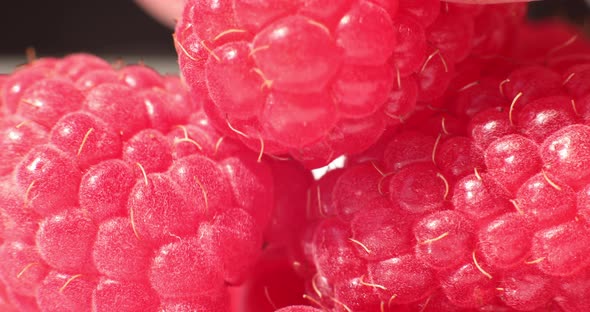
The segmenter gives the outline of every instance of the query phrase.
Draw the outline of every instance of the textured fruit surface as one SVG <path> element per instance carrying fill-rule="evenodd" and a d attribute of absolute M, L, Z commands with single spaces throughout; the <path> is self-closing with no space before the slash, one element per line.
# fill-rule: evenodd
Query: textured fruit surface
<path fill-rule="evenodd" d="M 74 54 L 61 59 L 37 59 L 2 77 L 0 132 L 2 145 L 0 158 L 0 305 L 14 306 L 17 311 L 230 311 L 228 284 L 241 284 L 261 254 L 267 229 L 275 218 L 275 206 L 285 210 L 291 207 L 286 197 L 274 190 L 275 175 L 285 183 L 293 170 L 301 176 L 302 187 L 284 192 L 304 199 L 309 174 L 291 161 L 271 166 L 272 161 L 217 133 L 202 113 L 197 100 L 192 100 L 179 77 L 161 75 L 145 65 L 114 67 L 97 57 L 86 54 Z"/>
<path fill-rule="evenodd" d="M 590 153 L 590 44 L 574 28 L 557 23 L 525 24 L 525 4 L 474 5 L 465 0 L 189 0 L 173 35 L 183 77 L 164 76 L 145 65 L 114 65 L 88 54 L 32 60 L 9 75 L 0 75 L 0 311 L 309 312 L 472 311 L 590 311 Z M 310 169 L 325 165 L 337 158 L 343 162 L 328 165 L 324 176 L 314 181 Z"/>
<path fill-rule="evenodd" d="M 411 114 L 417 106 L 426 105 L 443 96 L 456 72 L 455 67 L 473 53 L 484 55 L 498 53 L 507 48 L 512 30 L 523 21 L 524 4 L 513 4 L 469 7 L 461 4 L 451 4 L 437 0 L 411 1 L 348 0 L 344 1 L 294 1 L 192 0 L 187 3 L 174 35 L 181 71 L 193 97 L 204 100 L 207 114 L 215 121 L 214 125 L 225 134 L 240 140 L 254 150 L 276 156 L 286 155 L 301 161 L 309 168 L 324 166 L 341 155 L 361 153 L 376 142 L 388 126 L 397 125 Z"/>
<path fill-rule="evenodd" d="M 590 182 L 589 168 L 590 132 L 589 119 L 586 113 L 589 77 L 585 75 L 589 45 L 576 31 L 556 22 L 534 26 L 527 25 L 517 34 L 511 48 L 496 58 L 471 54 L 465 60 L 470 66 L 458 66 L 464 75 L 455 76 L 445 94 L 435 102 L 436 107 L 422 107 L 400 127 L 391 131 L 366 153 L 349 159 L 344 168 L 331 170 L 309 189 L 313 199 L 308 203 L 307 227 L 299 231 L 301 241 L 292 247 L 308 286 L 306 295 L 314 305 L 332 311 L 580 311 L 590 309 L 587 297 L 590 250 L 586 242 L 590 237 L 589 224 Z M 534 38 L 539 41 L 537 50 L 526 47 Z M 552 36 L 541 41 L 540 33 L 549 29 Z"/>

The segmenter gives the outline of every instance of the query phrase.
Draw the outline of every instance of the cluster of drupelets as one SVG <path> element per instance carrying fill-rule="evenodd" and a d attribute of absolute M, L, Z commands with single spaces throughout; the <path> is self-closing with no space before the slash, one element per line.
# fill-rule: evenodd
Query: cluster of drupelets
<path fill-rule="evenodd" d="M 188 95 L 179 78 L 162 76 L 144 65 L 116 67 L 92 55 L 79 54 L 60 59 L 34 60 L 3 79 L 0 158 L 1 164 L 0 200 L 3 244 L 0 248 L 0 274 L 3 285 L 0 298 L 20 311 L 109 311 L 146 311 L 187 305 L 189 310 L 217 307 L 215 311 L 227 311 L 229 304 L 226 283 L 239 284 L 258 257 L 273 208 L 280 205 L 282 194 L 274 195 L 273 181 L 284 179 L 280 170 L 271 170 L 274 164 L 216 132 Z"/>
<path fill-rule="evenodd" d="M 171 311 L 249 312 L 524 311 L 582 311 L 590 309 L 590 144 L 590 45 L 576 30 L 557 22 L 536 25 L 525 22 L 525 4 L 460 5 L 430 0 L 393 0 L 217 1 L 189 0 L 174 36 L 183 77 L 163 76 L 143 65 L 111 64 L 87 54 L 33 60 L 0 79 L 0 307 L 3 311 Z M 309 169 L 325 165 L 340 155 L 346 155 L 346 164 L 314 181 Z"/>
<path fill-rule="evenodd" d="M 248 1 L 223 1 L 211 6 L 208 1 L 190 1 L 176 27 L 175 40 L 182 72 L 194 98 L 206 98 L 204 108 L 218 129 L 256 150 L 262 150 L 269 155 L 288 155 L 312 168 L 323 166 L 342 154 L 356 154 L 373 145 L 387 128 L 397 126 L 421 103 L 426 103 L 442 96 L 455 74 L 457 65 L 472 54 L 494 55 L 509 45 L 512 28 L 523 20 L 526 8 L 524 4 L 489 6 L 451 4 L 437 0 L 363 0 L 325 1 L 321 0 L 297 1 L 285 0 L 253 4 Z"/>
<path fill-rule="evenodd" d="M 458 75 L 445 95 L 430 109 L 415 112 L 401 128 L 386 135 L 368 152 L 349 158 L 346 168 L 331 171 L 313 185 L 306 221 L 309 227 L 300 234 L 301 240 L 298 247 L 300 266 L 307 266 L 307 293 L 319 307 L 332 311 L 581 311 L 590 308 L 590 248 L 586 242 L 590 235 L 590 97 L 587 78 L 590 73 L 587 61 L 590 44 L 562 24 L 520 26 L 513 47 L 500 57 L 471 57 L 472 64 Z"/>

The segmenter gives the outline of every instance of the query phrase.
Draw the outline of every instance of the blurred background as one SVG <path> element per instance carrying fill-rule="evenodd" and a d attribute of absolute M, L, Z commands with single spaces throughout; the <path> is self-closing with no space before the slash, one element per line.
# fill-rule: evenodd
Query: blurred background
<path fill-rule="evenodd" d="M 68 0 L 41 1 L 36 0 L 22 0 L 18 1 L 2 1 L 4 5 L 0 7 L 0 73 L 11 72 L 15 65 L 26 63 L 25 50 L 33 46 L 38 56 L 61 56 L 68 53 L 84 51 L 99 55 L 110 60 L 123 59 L 129 63 L 144 62 L 165 72 L 176 72 L 175 53 L 171 30 L 160 24 L 143 11 L 132 0 L 108 0 L 90 1 Z"/>
<path fill-rule="evenodd" d="M 15 66 L 26 62 L 25 51 L 28 47 L 34 47 L 38 56 L 61 56 L 68 53 L 83 51 L 97 54 L 110 60 L 123 59 L 129 63 L 142 61 L 166 73 L 176 72 L 175 53 L 171 36 L 172 31 L 157 22 L 144 12 L 131 0 L 112 0 L 90 1 L 60 0 L 51 1 L 22 0 L 9 2 L 9 6 L 3 6 L 0 10 L 0 73 L 11 72 Z M 545 0 L 531 3 L 531 18 L 538 19 L 559 16 L 590 30 L 590 18 L 585 0 Z"/>
<path fill-rule="evenodd" d="M 544 0 L 530 3 L 530 9 L 529 14 L 532 19 L 536 19 L 549 18 L 554 16 L 558 16 L 571 22 L 585 27 L 590 26 L 590 13 L 589 9 L 590 5 L 590 0 Z"/>

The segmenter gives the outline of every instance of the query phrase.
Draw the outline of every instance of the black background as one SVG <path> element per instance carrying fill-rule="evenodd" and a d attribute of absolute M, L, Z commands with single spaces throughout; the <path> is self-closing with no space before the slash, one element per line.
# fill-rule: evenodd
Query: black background
<path fill-rule="evenodd" d="M 172 39 L 172 31 L 154 21 L 131 0 L 57 0 L 53 1 L 37 0 L 20 0 L 15 1 L 3 0 L 0 5 L 0 54 L 22 54 L 27 47 L 34 47 L 39 54 L 46 55 L 62 55 L 66 53 L 82 51 L 98 54 L 107 54 L 175 55 Z"/>
<path fill-rule="evenodd" d="M 59 56 L 68 53 L 82 51 L 98 54 L 122 55 L 126 54 L 175 56 L 171 35 L 172 31 L 154 21 L 130 0 L 103 0 L 83 1 L 65 0 L 43 1 L 25 0 L 15 1 L 3 0 L 0 6 L 0 54 L 22 55 L 27 47 L 34 47 L 38 54 Z M 558 15 L 565 16 L 576 23 L 584 24 L 587 10 L 583 0 L 545 0 L 532 3 L 531 14 L 536 18 Z"/>
<path fill-rule="evenodd" d="M 530 5 L 530 12 L 531 18 L 539 19 L 557 15 L 566 19 L 573 23 L 583 25 L 587 23 L 588 13 L 588 8 L 584 0 L 546 0 L 542 1 L 532 2 Z"/>

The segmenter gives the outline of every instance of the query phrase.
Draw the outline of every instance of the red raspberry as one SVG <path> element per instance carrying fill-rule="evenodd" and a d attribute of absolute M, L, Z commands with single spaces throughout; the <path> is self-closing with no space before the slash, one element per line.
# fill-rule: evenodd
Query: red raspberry
<path fill-rule="evenodd" d="M 242 284 L 261 254 L 264 242 L 279 241 L 280 230 L 269 227 L 271 220 L 279 225 L 287 223 L 293 206 L 288 197 L 303 198 L 310 182 L 309 173 L 292 162 L 272 160 L 252 152 L 237 142 L 216 132 L 200 110 L 199 104 L 191 99 L 178 77 L 163 76 L 143 65 L 134 65 L 116 69 L 97 57 L 79 53 L 62 59 L 37 60 L 0 79 L 3 90 L 1 104 L 0 137 L 0 307 L 9 306 L 19 311 L 169 311 L 229 311 L 230 302 L 227 284 Z M 274 177 L 286 186 L 293 171 L 301 177 L 301 187 L 274 193 Z"/>
<path fill-rule="evenodd" d="M 321 2 L 315 1 L 223 1 L 193 0 L 188 2 L 176 29 L 175 37 L 181 71 L 195 98 L 213 101 L 205 107 L 216 126 L 228 135 L 243 141 L 255 150 L 272 155 L 289 154 L 311 168 L 323 166 L 342 154 L 356 154 L 369 148 L 384 132 L 386 125 L 395 125 L 412 113 L 418 102 L 430 102 L 442 96 L 453 78 L 455 65 L 471 54 L 472 49 L 481 54 L 502 52 L 508 41 L 508 34 L 522 18 L 522 5 L 478 6 L 474 8 L 453 4 L 441 4 L 439 0 L 407 1 L 358 0 Z"/>
<path fill-rule="evenodd" d="M 369 153 L 350 159 L 344 168 L 331 171 L 310 188 L 310 193 L 318 192 L 322 196 L 311 203 L 318 212 L 307 215 L 308 227 L 299 231 L 302 242 L 294 247 L 296 259 L 312 272 L 304 275 L 312 287 L 307 294 L 313 303 L 334 311 L 462 311 L 470 310 L 509 311 L 577 311 L 589 309 L 587 280 L 590 263 L 589 231 L 590 175 L 589 171 L 590 129 L 586 112 L 589 95 L 586 61 L 563 67 L 552 64 L 575 54 L 539 50 L 531 59 L 518 59 L 518 51 L 506 52 L 511 59 L 506 65 L 504 60 L 472 57 L 471 62 L 480 62 L 478 70 L 468 73 L 473 80 L 467 84 L 465 77 L 455 77 L 446 93 L 436 103 L 442 112 L 426 108 L 415 114 Z M 577 33 L 570 32 L 560 38 L 568 39 Z"/>

